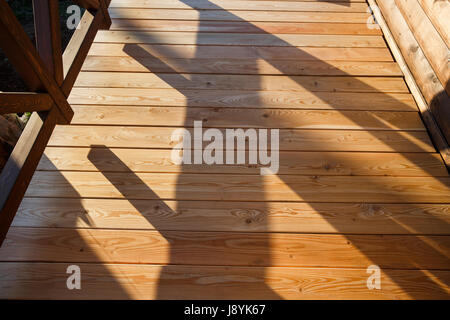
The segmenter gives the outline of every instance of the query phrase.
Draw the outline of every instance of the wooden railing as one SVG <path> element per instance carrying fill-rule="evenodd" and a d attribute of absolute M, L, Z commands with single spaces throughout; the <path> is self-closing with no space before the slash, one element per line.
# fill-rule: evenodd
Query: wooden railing
<path fill-rule="evenodd" d="M 76 79 L 96 34 L 99 29 L 108 29 L 111 23 L 107 9 L 111 0 L 77 0 L 73 2 L 86 10 L 65 51 L 62 54 L 61 43 L 60 21 L 57 0 L 33 0 L 35 26 L 36 46 L 34 46 L 6 1 L 0 0 L 0 47 L 22 79 L 30 92 L 11 93 L 7 92 L 0 92 L 0 114 L 23 112 L 33 112 L 29 120 L 0 175 L 0 246 L 3 241 L 56 124 L 69 124 L 73 116 L 73 111 L 67 100 Z"/>

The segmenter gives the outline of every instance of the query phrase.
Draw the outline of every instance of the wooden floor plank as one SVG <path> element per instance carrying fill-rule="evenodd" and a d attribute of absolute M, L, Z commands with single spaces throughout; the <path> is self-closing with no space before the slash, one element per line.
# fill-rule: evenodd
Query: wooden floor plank
<path fill-rule="evenodd" d="M 165 89 L 174 88 L 180 91 L 187 89 L 241 90 L 244 88 L 249 91 L 256 90 L 280 91 L 337 92 L 375 92 L 398 93 L 408 93 L 409 91 L 402 77 L 346 77 L 290 76 L 269 76 L 245 75 L 201 74 L 193 76 L 189 74 L 177 73 L 168 74 L 152 73 L 139 73 L 129 72 L 128 64 L 120 64 L 120 59 L 112 59 L 106 63 L 103 57 L 97 59 L 103 61 L 100 67 L 97 62 L 90 68 L 85 65 L 85 69 L 95 70 L 95 72 L 81 72 L 78 77 L 75 86 L 80 87 L 139 88 Z M 121 71 L 121 73 L 113 72 L 99 72 L 103 70 L 108 71 Z"/>
<path fill-rule="evenodd" d="M 286 128 L 309 129 L 336 129 L 359 130 L 381 130 L 426 131 L 418 112 L 371 111 L 302 110 L 276 109 L 258 109 L 218 108 L 174 107 L 117 106 L 87 105 L 72 105 L 75 115 L 72 124 L 99 125 L 162 126 L 190 126 L 196 121 L 203 121 L 203 126 L 211 128 Z"/>
<path fill-rule="evenodd" d="M 337 48 L 315 47 L 241 47 L 219 46 L 205 46 L 199 47 L 195 45 L 159 45 L 137 44 L 105 43 L 93 43 L 89 53 L 90 56 L 138 57 L 145 58 L 150 54 L 154 57 L 169 59 L 236 59 L 251 59 L 313 61 L 378 61 L 393 62 L 392 56 L 387 48 Z"/>
<path fill-rule="evenodd" d="M 350 177 L 340 176 L 273 176 L 206 174 L 195 174 L 147 173 L 55 172 L 49 172 L 37 171 L 34 176 L 26 193 L 30 197 L 113 198 L 132 199 L 203 200 L 250 201 L 288 201 L 333 202 L 420 203 L 450 203 L 450 177 L 374 177 L 354 176 Z"/>
<path fill-rule="evenodd" d="M 95 264 L 79 264 L 84 279 L 82 290 L 68 290 L 66 285 L 68 264 L 26 263 L 0 263 L 0 298 L 71 299 L 97 299 L 101 297 L 107 299 L 247 299 L 251 298 L 260 299 L 448 299 L 449 289 L 445 284 L 450 282 L 450 271 L 394 270 L 381 270 L 382 290 L 367 290 L 367 269 L 313 268 L 280 268 L 182 266 Z"/>
<path fill-rule="evenodd" d="M 339 92 L 335 93 L 323 92 L 319 93 L 315 92 L 263 91 L 223 90 L 183 90 L 182 93 L 175 89 L 123 88 L 73 88 L 69 100 L 69 104 L 108 105 L 178 106 L 201 107 L 264 108 L 299 109 L 355 110 L 377 111 L 418 111 L 417 107 L 411 94 L 397 93 L 351 93 Z"/>
<path fill-rule="evenodd" d="M 351 151 L 396 152 L 435 152 L 427 133 L 422 131 L 400 132 L 390 131 L 330 130 L 316 130 L 283 129 L 279 130 L 279 150 L 284 151 Z M 172 135 L 176 127 L 170 127 L 91 126 L 57 126 L 48 144 L 50 146 L 82 146 L 103 145 L 107 147 L 142 148 L 157 148 L 170 149 L 179 144 L 181 140 L 172 140 Z M 223 136 L 225 136 L 225 130 L 221 128 Z M 192 129 L 191 138 L 195 139 Z M 203 142 L 205 148 L 209 143 Z"/>
<path fill-rule="evenodd" d="M 24 199 L 13 222 L 13 226 L 46 228 L 133 229 L 166 231 L 170 230 L 189 231 L 256 232 L 328 233 L 333 234 L 413 234 L 447 235 L 450 222 L 450 206 L 446 204 L 381 204 L 359 203 L 241 202 L 179 201 L 147 200 L 105 199 L 30 198 Z"/>
<path fill-rule="evenodd" d="M 136 72 L 185 73 L 239 74 L 264 75 L 287 75 L 312 76 L 316 75 L 327 76 L 372 76 L 397 77 L 401 76 L 401 72 L 397 64 L 393 62 L 375 62 L 369 63 L 365 62 L 345 61 L 311 61 L 244 59 L 169 59 L 153 57 L 149 55 L 146 57 L 105 57 L 101 56 L 89 57 L 85 62 L 83 66 L 83 70 L 88 71 L 121 71 Z"/>
<path fill-rule="evenodd" d="M 381 36 L 363 35 L 323 35 L 291 34 L 249 34 L 217 33 L 201 33 L 200 35 L 190 32 L 164 32 L 134 31 L 131 33 L 127 31 L 99 31 L 96 36 L 95 42 L 132 43 L 161 44 L 215 45 L 264 46 L 279 46 L 283 47 L 298 46 L 339 47 L 386 47 L 385 42 Z"/>
<path fill-rule="evenodd" d="M 184 9 L 207 10 L 246 10 L 269 11 L 297 11 L 306 12 L 310 11 L 317 12 L 323 11 L 330 12 L 366 12 L 368 7 L 366 3 L 356 3 L 352 2 L 345 5 L 331 2 L 301 2 L 267 1 L 217 0 L 186 0 L 182 1 L 174 0 L 165 0 L 165 2 L 141 0 L 113 0 L 110 5 L 110 8 L 131 8 Z"/>
<path fill-rule="evenodd" d="M 46 228 L 32 228 L 12 227 L 0 249 L 0 261 L 21 262 L 33 261 L 46 262 L 91 263 L 172 264 L 233 266 L 250 266 L 319 267 L 364 268 L 374 263 L 381 268 L 426 269 L 444 269 L 448 267 L 448 254 L 450 250 L 450 236 L 364 235 L 331 235 L 327 234 L 261 233 L 196 232 L 178 231 L 78 229 Z"/>
<path fill-rule="evenodd" d="M 175 9 L 156 9 L 134 8 L 109 8 L 111 19 L 147 19 L 150 17 L 167 20 L 176 20 L 229 21 L 241 21 L 250 23 L 255 21 L 266 22 L 318 22 L 341 23 L 366 23 L 370 17 L 370 13 L 364 12 L 296 12 L 281 11 L 276 13 L 269 11 L 256 11 L 216 10 L 206 10 L 201 12 L 201 18 L 197 10 Z"/>
<path fill-rule="evenodd" d="M 413 153 L 401 154 L 397 153 L 327 152 L 282 152 L 280 154 L 280 161 L 278 175 L 290 174 L 295 175 L 314 175 L 387 176 L 448 176 L 439 154 L 421 153 Z M 249 174 L 259 175 L 262 165 L 229 165 L 223 166 L 199 165 L 176 165 L 171 159 L 171 149 L 124 149 L 60 147 L 48 147 L 38 166 L 38 170 L 51 171 L 59 170 L 64 171 L 86 171 L 135 172 L 198 173 Z"/>
<path fill-rule="evenodd" d="M 254 22 L 250 23 L 242 21 L 197 21 L 175 20 L 147 20 L 113 19 L 110 30 L 138 30 L 142 31 L 146 30 L 151 31 L 182 32 L 211 32 L 234 33 L 246 33 L 293 34 L 348 34 L 371 35 L 381 35 L 382 33 L 380 29 L 373 28 L 369 29 L 366 24 L 347 23 L 307 23 L 285 22 Z"/>

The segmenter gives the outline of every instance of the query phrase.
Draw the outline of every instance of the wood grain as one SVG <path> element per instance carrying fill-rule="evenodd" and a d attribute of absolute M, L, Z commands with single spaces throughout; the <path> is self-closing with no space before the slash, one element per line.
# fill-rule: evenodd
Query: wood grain
<path fill-rule="evenodd" d="M 149 200 L 101 199 L 36 198 L 24 198 L 12 226 L 31 227 L 113 229 L 122 229 L 198 231 L 243 232 L 280 232 L 346 234 L 434 234 L 439 235 L 448 234 L 448 226 L 450 222 L 450 206 L 446 204 L 386 204 L 356 203 L 253 202 L 183 201 Z"/>
<path fill-rule="evenodd" d="M 318 35 L 296 34 L 256 34 L 214 33 L 202 33 L 200 37 L 191 32 L 161 32 L 135 31 L 131 33 L 126 31 L 99 31 L 96 36 L 95 42 L 132 43 L 162 44 L 230 45 L 251 46 L 279 46 L 283 47 L 298 46 L 341 47 L 385 47 L 385 44 L 381 36 L 361 35 Z"/>
<path fill-rule="evenodd" d="M 2 298 L 93 299 L 100 297 L 107 299 L 247 299 L 251 297 L 257 299 L 352 299 L 356 298 L 365 299 L 447 299 L 449 292 L 447 284 L 450 280 L 450 272 L 446 271 L 406 270 L 381 270 L 382 290 L 367 290 L 367 269 L 318 268 L 234 267 L 178 266 L 100 264 L 79 264 L 83 274 L 83 290 L 67 290 L 67 263 L 0 263 L 0 274 L 4 275 L 0 284 L 0 293 Z"/>
<path fill-rule="evenodd" d="M 103 56 L 126 57 L 131 56 L 137 58 L 148 58 L 149 54 L 154 57 L 169 59 L 233 59 L 231 58 L 242 59 L 286 60 L 329 61 L 393 61 L 392 56 L 387 48 L 351 48 L 303 47 L 300 48 L 296 47 L 241 47 L 219 46 L 202 46 L 200 51 L 196 45 L 159 45 L 137 44 L 105 43 L 93 43 L 89 55 L 94 56 Z"/>
<path fill-rule="evenodd" d="M 366 24 L 346 23 L 310 23 L 302 22 L 298 23 L 294 22 L 253 22 L 249 23 L 244 21 L 197 21 L 175 20 L 142 20 L 120 19 L 113 19 L 110 30 L 137 30 L 162 31 L 171 32 L 175 31 L 192 32 L 213 32 L 236 33 L 251 33 L 288 34 L 349 34 L 372 35 L 381 35 L 380 29 L 369 29 Z"/>
<path fill-rule="evenodd" d="M 300 110 L 286 109 L 252 109 L 222 108 L 168 107 L 122 106 L 82 105 L 72 105 L 76 113 L 72 123 L 78 125 L 120 125 L 143 126 L 190 126 L 196 121 L 203 121 L 203 126 L 211 128 L 229 128 L 233 127 L 248 128 L 281 128 L 314 129 L 338 129 L 361 130 L 389 130 L 422 131 L 426 130 L 417 112 L 373 111 Z"/>
<path fill-rule="evenodd" d="M 212 10 L 204 10 L 201 15 L 201 21 L 241 21 L 250 23 L 255 21 L 266 22 L 318 22 L 341 23 L 366 23 L 370 15 L 369 13 L 349 12 L 300 12 L 278 11 L 280 12 L 262 11 Z M 174 9 L 116 8 L 109 8 L 111 19 L 148 19 L 148 17 L 155 17 L 166 20 L 199 20 L 199 14 L 197 10 Z"/>
<path fill-rule="evenodd" d="M 307 2 L 261 1 L 247 1 L 235 0 L 231 1 L 225 0 L 210 0 L 206 1 L 200 0 L 188 0 L 183 2 L 175 0 L 166 0 L 163 2 L 159 2 L 143 0 L 115 0 L 111 2 L 111 8 L 152 8 L 175 9 L 215 10 L 246 10 L 269 11 L 294 11 L 306 12 L 310 11 L 317 12 L 323 11 L 342 12 L 366 12 L 367 4 L 363 3 L 356 3 L 352 2 L 345 5 L 344 6 L 338 3 L 328 2 Z"/>
<path fill-rule="evenodd" d="M 142 199 L 155 200 L 160 199 L 175 200 L 277 201 L 340 202 L 413 203 L 450 203 L 449 181 L 449 177 L 370 177 L 354 176 L 350 177 L 330 176 L 276 176 L 272 175 L 263 177 L 252 175 L 195 174 L 147 173 L 58 172 L 49 172 L 37 171 L 34 176 L 26 193 L 27 197 L 103 198 Z"/>
<path fill-rule="evenodd" d="M 401 71 L 395 63 L 391 62 L 373 62 L 373 63 L 349 61 L 315 61 L 244 59 L 194 59 L 190 60 L 184 59 L 173 59 L 157 58 L 149 55 L 146 57 L 90 57 L 83 67 L 84 71 L 131 71 L 136 72 L 185 73 L 241 74 L 272 75 L 301 75 L 305 76 L 310 75 L 335 76 L 401 76 Z"/>
<path fill-rule="evenodd" d="M 411 153 L 401 154 L 396 153 L 330 152 L 282 152 L 280 154 L 280 161 L 278 174 L 308 175 L 393 176 L 449 176 L 438 154 Z M 85 171 L 140 172 L 216 173 L 239 174 L 254 174 L 259 175 L 261 165 L 232 165 L 222 166 L 200 165 L 176 165 L 171 161 L 171 149 L 135 149 L 79 148 L 50 147 L 45 150 L 45 155 L 38 166 L 38 170 L 49 171 Z"/>
<path fill-rule="evenodd" d="M 169 264 L 243 266 L 321 267 L 334 266 L 344 268 L 363 268 L 375 263 L 381 268 L 445 269 L 448 265 L 448 255 L 450 248 L 450 236 L 429 236 L 423 237 L 399 235 L 347 235 L 271 233 L 270 237 L 264 233 L 239 233 L 135 230 L 115 230 L 87 229 L 70 230 L 58 228 L 31 228 L 13 227 L 8 234 L 4 244 L 0 249 L 1 261 L 20 262 L 32 261 L 47 262 L 51 261 L 58 262 L 156 264 Z"/>
<path fill-rule="evenodd" d="M 68 100 L 72 104 L 107 105 L 179 106 L 200 107 L 264 108 L 285 109 L 332 109 L 336 110 L 403 111 L 417 111 L 417 107 L 411 95 L 402 93 L 365 93 L 325 92 L 321 93 L 278 91 L 255 91 L 233 90 L 183 90 L 182 93 L 175 89 L 107 88 L 74 88 Z"/>
<path fill-rule="evenodd" d="M 441 37 L 439 33 L 435 28 L 420 5 L 417 0 L 405 0 L 401 1 L 395 0 L 397 5 L 405 18 L 405 19 L 427 58 L 445 90 L 450 95 L 450 85 L 447 85 L 450 81 L 449 49 L 445 42 Z"/>
<path fill-rule="evenodd" d="M 181 73 L 171 74 L 147 73 L 138 73 L 128 72 L 128 68 L 120 68 L 123 73 L 109 72 L 99 72 L 103 67 L 96 64 L 92 68 L 96 72 L 82 72 L 77 79 L 76 86 L 81 87 L 137 88 L 167 89 L 174 88 L 181 91 L 187 89 L 239 90 L 243 88 L 247 90 L 288 91 L 333 92 L 367 92 L 408 93 L 409 91 L 404 82 L 403 78 L 397 77 L 346 77 L 280 76 L 232 75 L 210 74 L 201 74 L 193 76 Z M 118 63 L 116 59 L 110 62 L 117 67 Z M 100 58 L 103 62 L 108 59 Z"/>
<path fill-rule="evenodd" d="M 363 131 L 357 130 L 316 130 L 283 129 L 279 130 L 279 150 L 284 151 L 369 151 L 392 152 L 435 152 L 426 132 Z M 109 147 L 142 148 L 163 148 L 168 149 L 176 146 L 180 141 L 172 141 L 171 137 L 176 127 L 163 127 L 99 126 L 83 126 L 57 126 L 48 144 L 50 146 L 82 146 L 103 145 Z M 225 131 L 221 128 L 223 136 Z M 191 134 L 193 140 L 195 135 Z M 205 142 L 204 147 L 209 143 Z"/>
<path fill-rule="evenodd" d="M 423 0 L 418 0 L 423 9 L 426 13 L 428 17 L 432 22 L 434 26 L 439 32 L 446 43 L 447 46 L 450 46 L 450 33 L 448 19 L 450 15 L 450 4 L 445 1 Z"/>

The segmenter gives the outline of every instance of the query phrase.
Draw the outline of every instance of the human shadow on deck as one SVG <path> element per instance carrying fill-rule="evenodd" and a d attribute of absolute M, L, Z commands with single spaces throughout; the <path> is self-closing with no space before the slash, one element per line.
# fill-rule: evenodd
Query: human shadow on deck
<path fill-rule="evenodd" d="M 412 297 L 419 297 L 420 293 L 412 289 L 413 283 L 398 273 L 396 269 L 418 269 L 419 278 L 428 280 L 428 290 L 443 296 L 447 295 L 445 290 L 427 275 L 432 274 L 448 286 L 448 278 L 441 278 L 441 273 L 430 270 L 428 274 L 419 269 L 433 269 L 433 260 L 430 264 L 412 255 L 396 259 L 388 256 L 387 252 L 380 252 L 371 248 L 376 242 L 367 237 L 351 234 L 345 226 L 335 224 L 335 218 L 326 213 L 318 202 L 326 198 L 320 189 L 334 192 L 334 197 L 340 192 L 333 185 L 333 181 L 321 176 L 305 176 L 294 179 L 290 176 L 281 174 L 277 177 L 297 193 L 299 201 L 305 201 L 318 212 L 324 212 L 323 217 L 333 225 L 338 233 L 343 233 L 348 240 L 348 244 L 357 248 L 371 260 L 373 264 L 378 265 L 389 278 Z M 153 51 L 138 44 L 126 44 L 123 50 L 129 55 L 144 66 L 148 65 L 148 60 L 152 60 L 153 66 L 158 65 L 158 76 L 185 96 L 187 111 L 185 127 L 192 127 L 191 119 L 197 114 L 190 114 L 190 108 L 194 106 L 199 107 L 197 92 L 190 90 L 203 80 L 201 75 L 191 74 L 189 79 L 179 75 L 175 79 L 173 75 L 181 72 L 159 58 L 168 54 L 163 51 L 159 52 Z M 382 216 L 390 230 L 396 229 L 403 233 L 409 233 L 412 229 L 414 233 L 421 234 L 420 226 L 416 225 L 412 226 L 405 225 L 401 215 L 391 212 L 388 206 L 367 194 L 368 199 L 355 201 L 341 201 L 335 197 L 336 205 L 342 204 L 352 206 L 354 202 L 362 211 L 353 218 L 358 219 L 376 219 Z M 387 150 L 394 152 L 402 152 L 404 157 L 416 165 L 421 166 L 422 162 L 417 162 L 417 158 L 404 150 L 413 150 L 422 151 L 428 155 L 417 142 L 410 138 L 406 138 L 402 132 L 390 131 L 382 121 L 373 115 L 367 114 L 365 121 L 369 120 L 380 128 L 386 127 L 386 131 L 369 131 L 375 140 L 381 140 L 385 145 Z M 294 47 L 276 36 L 261 30 L 259 34 L 271 35 L 273 42 L 289 50 L 297 49 L 299 57 L 307 57 L 308 61 L 321 65 L 324 70 L 332 70 L 333 74 L 343 76 L 350 79 L 365 91 L 380 94 L 376 96 L 387 105 L 394 106 L 401 106 L 405 103 L 383 93 L 324 61 L 318 59 L 305 52 L 299 47 Z M 443 243 L 438 242 L 442 239 L 410 234 L 405 239 L 412 239 L 413 246 L 410 250 L 418 249 L 439 262 L 437 270 L 442 268 L 442 262 L 449 261 L 446 253 L 448 249 Z M 303 141 L 309 137 L 314 138 L 315 130 L 292 130 L 291 135 L 288 140 L 280 141 L 280 150 L 291 141 Z M 341 111 L 347 109 L 342 107 L 342 101 L 333 101 L 333 95 L 328 92 L 311 91 L 319 100 L 325 101 L 335 110 Z M 360 186 L 373 185 L 385 190 L 383 177 L 362 176 L 358 179 Z M 179 187 L 192 183 L 190 176 L 182 172 L 178 175 L 176 200 L 184 199 L 183 189 Z M 385 194 L 390 203 L 399 204 L 417 201 L 409 196 L 391 193 L 387 190 Z M 324 175 L 331 174 L 339 175 L 338 168 L 335 173 L 327 171 L 326 167 L 332 168 L 342 162 L 337 153 L 331 154 L 324 165 Z M 253 195 L 252 201 L 268 201 L 264 189 L 264 184 L 262 178 L 253 178 L 252 183 L 260 186 L 260 192 Z M 292 70 L 288 69 L 285 63 L 280 60 L 271 60 L 260 56 L 283 74 L 292 74 Z M 411 203 L 409 209 L 403 215 L 428 212 L 418 204 Z M 273 123 L 270 117 L 265 117 L 266 127 L 273 128 L 282 128 L 283 124 Z M 236 194 L 228 195 L 227 200 L 235 201 L 238 197 L 239 189 L 246 186 L 234 185 Z M 357 125 L 364 127 L 364 121 L 348 114 L 344 115 Z M 143 43 L 148 42 L 151 33 L 145 33 L 145 39 L 139 40 L 139 33 L 134 33 L 133 37 L 137 39 L 136 43 Z M 203 57 L 202 51 L 208 51 L 208 46 L 197 45 L 196 57 Z M 245 22 L 254 28 L 258 28 L 250 23 L 228 12 L 230 20 Z M 177 251 L 171 251 L 169 263 L 178 263 Z M 331 151 L 332 145 L 317 145 L 315 150 L 322 150 Z M 170 295 L 162 285 L 159 293 L 159 297 L 165 297 Z M 197 43 L 202 45 L 205 34 L 197 32 Z M 301 78 L 290 77 L 301 86 L 308 87 L 308 83 L 303 83 Z M 270 234 L 267 233 L 264 241 L 270 250 Z M 443 252 L 430 245 L 433 241 L 437 241 Z M 199 9 L 199 28 L 201 28 L 203 11 Z M 269 231 L 270 217 L 265 215 L 264 220 Z M 403 243 L 391 243 L 395 247 L 404 250 Z M 237 118 L 235 127 L 242 127 L 242 122 Z M 258 69 L 258 62 L 256 58 L 253 62 L 253 68 Z M 337 140 L 353 139 L 351 137 L 340 136 Z M 247 66 L 252 70 L 251 61 L 246 60 Z M 216 200 L 221 200 L 223 195 L 218 193 Z M 228 178 L 224 174 L 223 178 L 225 186 Z M 399 185 L 394 188 L 408 188 L 404 185 Z M 412 136 L 421 134 L 411 131 Z M 154 68 L 148 67 L 150 72 L 154 72 Z M 255 89 L 255 100 L 259 95 Z M 439 221 L 437 216 L 432 216 L 434 220 Z M 169 63 L 176 65 L 176 59 Z M 446 185 L 446 179 L 439 182 Z M 270 257 L 265 264 L 270 265 Z M 303 93 L 297 92 L 300 99 Z M 153 46 L 152 50 L 157 50 L 157 46 Z M 269 212 L 267 208 L 260 212 Z M 429 161 L 434 162 L 429 154 Z M 227 107 L 226 100 L 222 106 Z M 190 1 L 183 1 L 188 5 Z M 223 10 L 218 6 L 216 10 Z M 361 191 L 355 189 L 356 194 Z M 264 286 L 264 290 L 271 290 Z M 445 225 L 446 221 L 439 222 Z M 261 105 L 265 104 L 260 99 Z M 171 56 L 177 56 L 174 52 Z M 279 163 L 283 163 L 282 157 Z M 377 237 L 383 238 L 383 234 Z M 255 106 L 259 105 L 256 100 Z M 250 264 L 255 265 L 255 261 Z M 264 277 L 264 273 L 259 276 Z"/>
<path fill-rule="evenodd" d="M 270 265 L 270 246 L 264 233 L 250 236 L 246 233 L 231 235 L 226 232 L 207 230 L 199 224 L 213 225 L 215 218 L 211 216 L 212 208 L 197 205 L 191 201 L 183 201 L 186 195 L 193 193 L 188 191 L 184 194 L 178 189 L 192 188 L 187 181 L 177 180 L 176 206 L 171 206 L 167 204 L 174 201 L 161 200 L 162 196 L 152 190 L 150 181 L 145 181 L 105 146 L 92 145 L 88 157 L 90 161 L 131 205 L 147 220 L 154 231 L 146 231 L 154 237 L 153 242 L 149 242 L 148 254 L 138 258 L 141 263 L 149 263 L 163 266 L 159 275 L 156 299 L 246 299 L 250 298 L 273 299 L 280 298 L 265 285 L 264 268 Z M 245 221 L 251 218 L 242 208 L 237 206 L 223 209 L 234 213 L 238 220 Z M 244 268 L 239 268 L 238 272 L 233 272 L 233 267 L 253 266 L 257 264 L 257 268 L 252 268 L 250 272 Z M 225 223 L 219 217 L 216 223 Z M 201 287 L 195 283 L 205 283 Z M 140 228 L 149 229 L 143 224 Z M 177 265 L 183 267 L 177 270 Z M 216 230 L 222 228 L 217 225 Z M 167 248 L 163 243 L 167 241 Z M 110 171 L 113 166 L 114 172 Z"/>

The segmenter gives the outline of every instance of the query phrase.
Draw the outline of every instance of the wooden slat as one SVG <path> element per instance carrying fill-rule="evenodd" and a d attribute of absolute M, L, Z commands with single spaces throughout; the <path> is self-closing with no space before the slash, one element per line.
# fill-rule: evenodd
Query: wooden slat
<path fill-rule="evenodd" d="M 165 0 L 164 2 L 141 0 L 115 0 L 111 2 L 111 8 L 140 8 L 186 9 L 205 10 L 246 10 L 269 11 L 295 11 L 306 12 L 310 11 L 315 12 L 325 11 L 330 12 L 366 12 L 367 8 L 367 4 L 363 3 L 356 3 L 352 2 L 345 5 L 339 3 L 327 2 L 300 2 L 268 1 L 242 1 L 236 0 L 232 1 L 226 0 L 187 0 L 183 1 L 171 0 Z"/>
<path fill-rule="evenodd" d="M 395 204 L 319 203 L 259 202 L 228 202 L 141 200 L 130 201 L 123 199 L 78 199 L 56 198 L 24 198 L 12 226 L 66 228 L 90 228 L 160 230 L 241 232 L 285 232 L 346 234 L 448 234 L 448 225 L 450 221 L 449 204 Z"/>
<path fill-rule="evenodd" d="M 365 62 L 345 61 L 320 61 L 274 60 L 250 59 L 174 59 L 157 58 L 149 55 L 146 57 L 105 57 L 101 56 L 89 57 L 83 66 L 83 70 L 88 71 L 127 71 L 138 72 L 183 73 L 239 74 L 276 75 L 311 75 L 334 76 L 401 76 L 401 72 L 397 65 L 393 62 L 375 62 L 369 63 Z"/>
<path fill-rule="evenodd" d="M 447 94 L 450 94 L 450 75 L 449 50 L 450 50 L 430 21 L 417 0 L 404 0 L 402 1 L 394 0 L 400 10 L 427 58 L 434 70 L 441 83 L 446 90 Z"/>
<path fill-rule="evenodd" d="M 67 46 L 64 51 L 63 56 L 63 60 L 64 78 L 66 77 L 76 57 L 82 43 L 87 34 L 89 27 L 94 19 L 94 15 L 89 11 L 86 10 L 81 19 Z"/>
<path fill-rule="evenodd" d="M 88 53 L 90 47 L 98 30 L 104 21 L 103 13 L 99 10 L 94 16 L 87 10 L 86 10 L 80 23 L 80 28 L 76 30 L 63 56 L 64 64 L 64 71 L 65 75 L 63 84 L 62 85 L 62 90 L 67 97 L 70 93 L 84 61 Z"/>
<path fill-rule="evenodd" d="M 326 267 L 331 265 L 342 268 L 363 268 L 375 263 L 381 268 L 430 269 L 445 269 L 448 265 L 447 255 L 450 250 L 450 236 L 428 236 L 424 237 L 397 235 L 348 235 L 273 233 L 269 236 L 264 233 L 242 233 L 136 230 L 122 230 L 41 228 L 24 228 L 12 227 L 0 250 L 0 261 L 23 262 L 27 261 L 54 262 L 157 264 L 169 264 L 241 266 Z"/>
<path fill-rule="evenodd" d="M 446 43 L 446 45 L 450 47 L 450 28 L 449 30 L 450 25 L 448 21 L 448 17 L 450 16 L 450 4 L 446 1 L 422 0 L 418 0 L 423 9 L 427 15 Z"/>
<path fill-rule="evenodd" d="M 205 175 L 193 174 L 184 174 L 138 173 L 62 172 L 47 172 L 37 171 L 34 176 L 27 191 L 26 195 L 30 197 L 69 197 L 140 199 L 156 200 L 161 199 L 174 200 L 215 200 L 238 201 L 296 201 L 319 202 L 363 202 L 386 203 L 450 203 L 450 181 L 448 177 L 437 178 L 429 177 L 368 177 L 354 176 L 350 177 L 328 176 L 276 176 L 234 175 L 212 174 Z"/>
<path fill-rule="evenodd" d="M 367 13 L 343 12 L 295 12 L 283 11 L 285 12 L 258 11 L 206 10 L 201 13 L 201 21 L 239 21 L 252 22 L 256 21 L 263 22 L 318 22 L 341 23 L 366 23 L 371 14 Z M 128 9 L 124 8 L 109 8 L 111 19 L 148 19 L 149 17 L 167 20 L 192 20 L 196 21 L 200 19 L 198 10 L 174 9 L 145 9 L 141 8 L 137 9 L 133 8 Z"/>
<path fill-rule="evenodd" d="M 194 121 L 203 121 L 203 127 L 224 128 L 236 127 L 245 128 L 272 128 L 335 129 L 370 130 L 407 130 L 422 131 L 426 130 L 417 112 L 408 112 L 378 111 L 374 112 L 364 111 L 307 110 L 269 109 L 236 109 L 232 108 L 154 107 L 112 106 L 84 106 L 72 105 L 76 113 L 72 124 L 105 125 L 158 126 L 179 126 L 192 125 Z"/>
<path fill-rule="evenodd" d="M 333 130 L 312 130 L 290 129 L 280 129 L 279 134 L 280 151 L 368 151 L 391 152 L 436 152 L 426 132 L 420 131 L 403 132 L 387 131 Z M 171 135 L 177 127 L 143 127 L 121 126 L 58 126 L 49 142 L 49 146 L 79 146 L 104 145 L 108 147 L 147 148 L 173 148 L 179 141 L 171 141 Z M 226 129 L 221 129 L 223 136 Z M 209 144 L 205 141 L 204 145 Z"/>
<path fill-rule="evenodd" d="M 250 299 L 328 299 L 447 299 L 449 290 L 445 283 L 450 282 L 450 271 L 405 270 L 381 270 L 382 290 L 367 290 L 367 269 L 311 268 L 214 267 L 200 266 L 175 266 L 100 264 L 79 264 L 82 271 L 82 290 L 68 290 L 66 285 L 68 264 L 26 263 L 0 263 L 0 274 L 4 275 L 0 284 L 0 298 L 71 299 L 97 299 L 101 297 L 108 299 Z"/>
<path fill-rule="evenodd" d="M 57 111 L 54 107 L 47 113 L 33 113 L 4 167 L 0 176 L 0 188 L 2 191 L 0 195 L 0 245 L 1 245 L 15 214 L 17 209 L 30 181 L 41 156 L 49 139 L 57 120 Z"/>
<path fill-rule="evenodd" d="M 403 17 L 403 16 L 399 9 L 393 1 L 377 0 L 380 5 L 382 12 L 401 51 L 407 63 L 425 98 L 430 105 L 435 96 L 438 96 L 444 89 L 437 78 L 430 64 L 427 60 L 425 55 Z"/>
<path fill-rule="evenodd" d="M 203 46 L 200 51 L 196 45 L 161 45 L 101 43 L 93 43 L 89 55 L 94 56 L 106 56 L 144 58 L 150 54 L 154 57 L 169 59 L 191 59 L 195 58 L 200 59 L 253 59 L 276 60 L 299 60 L 315 61 L 319 60 L 326 61 L 382 61 L 389 62 L 393 61 L 391 54 L 387 48 L 348 48 L 304 47 L 300 49 L 296 47 L 241 47 L 219 46 Z"/>
<path fill-rule="evenodd" d="M 320 93 L 302 92 L 276 91 L 200 90 L 183 90 L 182 93 L 175 89 L 98 88 L 74 88 L 69 99 L 70 104 L 123 105 L 168 106 L 212 107 L 255 108 L 314 109 L 356 110 L 417 111 L 417 107 L 411 95 L 399 93 L 332 93 L 324 92 Z"/>
<path fill-rule="evenodd" d="M 0 114 L 15 113 L 24 112 L 41 111 L 45 111 L 50 109 L 53 105 L 53 101 L 48 94 L 30 93 L 8 92 L 0 92 Z"/>
<path fill-rule="evenodd" d="M 449 176 L 438 154 L 410 153 L 399 154 L 395 153 L 371 153 L 355 152 L 349 153 L 339 152 L 280 152 L 280 164 L 278 175 L 290 174 L 303 175 L 310 175 L 391 176 Z M 38 166 L 38 170 L 53 171 L 86 171 L 133 172 L 198 173 L 250 174 L 260 175 L 260 165 L 230 165 L 222 166 L 200 165 L 175 165 L 171 159 L 171 149 L 135 149 L 79 148 L 50 147 L 45 150 L 45 155 Z"/>
<path fill-rule="evenodd" d="M 381 36 L 363 35 L 318 35 L 296 34 L 251 34 L 203 33 L 199 36 L 191 32 L 158 32 L 136 31 L 131 33 L 126 31 L 99 31 L 95 38 L 95 42 L 132 43 L 162 44 L 230 45 L 251 46 L 295 46 L 340 47 L 385 47 L 385 44 Z"/>
<path fill-rule="evenodd" d="M 344 23 L 306 23 L 284 22 L 254 22 L 250 23 L 242 21 L 197 21 L 175 20 L 142 20 L 120 19 L 113 19 L 110 30 L 138 30 L 142 31 L 147 30 L 153 31 L 180 32 L 213 32 L 236 33 L 264 33 L 287 34 L 338 34 L 381 35 L 380 29 L 369 29 L 366 24 Z"/>
<path fill-rule="evenodd" d="M 176 88 L 177 90 L 194 89 L 237 90 L 241 89 L 250 90 L 286 91 L 333 92 L 367 92 L 408 93 L 409 91 L 403 79 L 399 77 L 331 77 L 294 76 L 240 75 L 200 74 L 193 76 L 181 73 L 174 74 L 140 73 L 125 72 L 128 68 L 121 68 L 122 73 L 110 72 L 100 72 L 100 68 L 93 67 L 97 72 L 81 72 L 76 83 L 76 87 L 143 88 Z"/>

